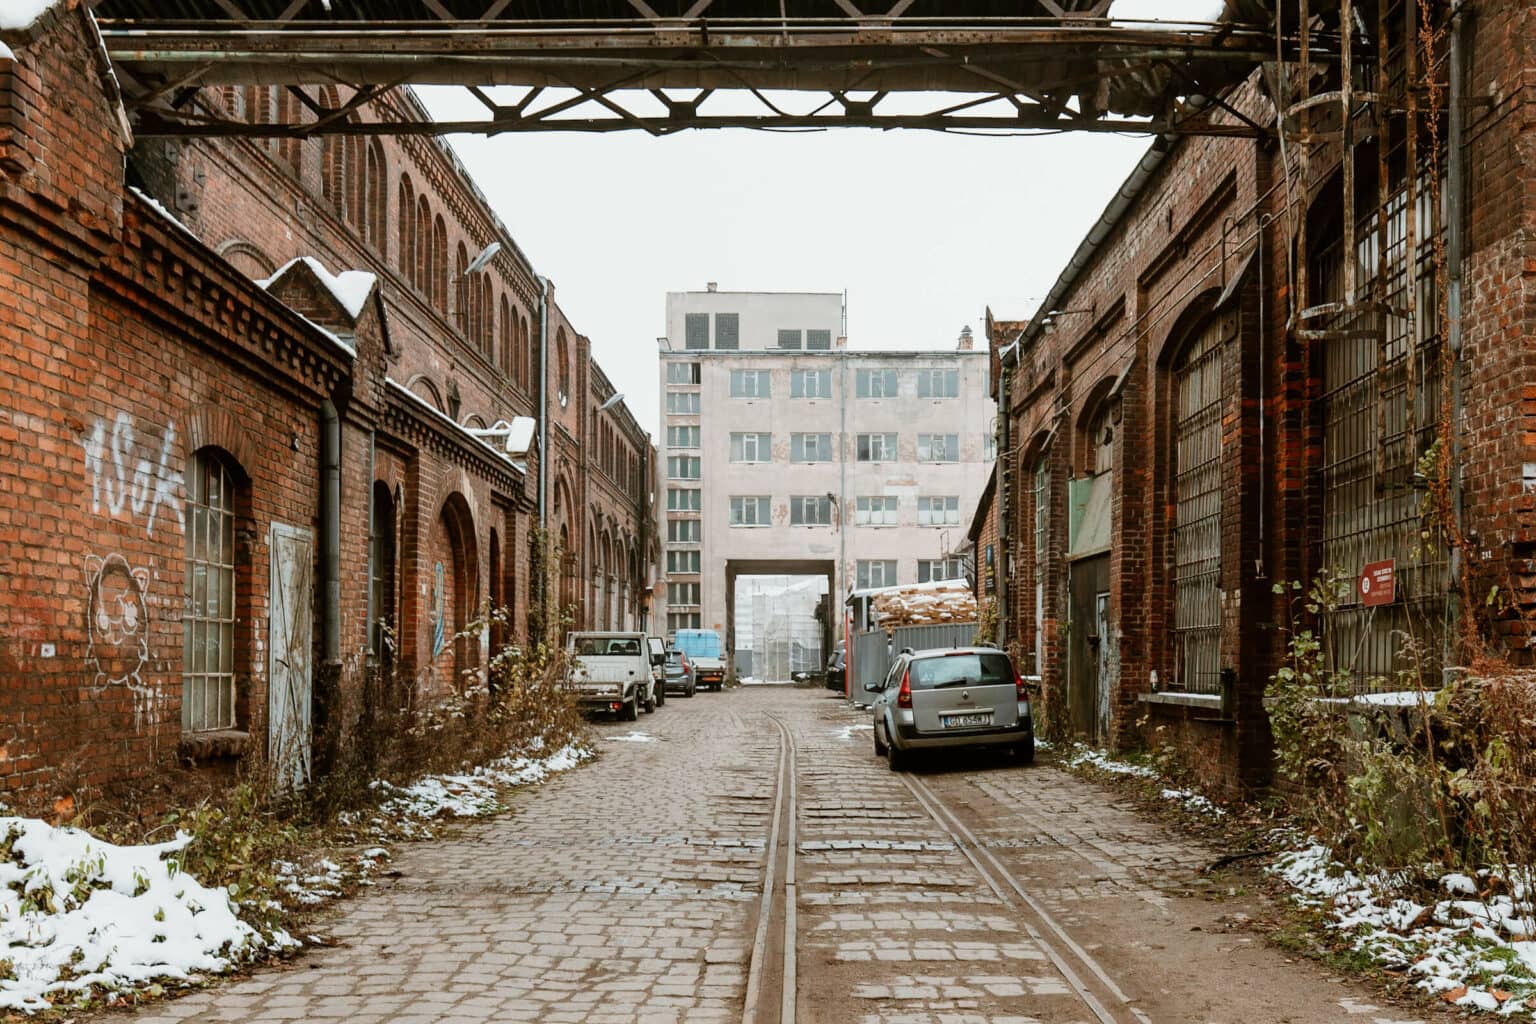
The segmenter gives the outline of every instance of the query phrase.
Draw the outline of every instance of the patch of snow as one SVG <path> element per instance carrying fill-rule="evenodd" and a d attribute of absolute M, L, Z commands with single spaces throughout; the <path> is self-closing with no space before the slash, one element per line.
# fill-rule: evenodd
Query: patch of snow
<path fill-rule="evenodd" d="M 377 276 L 371 272 L 352 270 L 332 274 L 314 257 L 295 257 L 286 263 L 268 278 L 256 282 L 259 287 L 267 290 L 296 263 L 304 262 L 354 321 L 358 317 L 377 280 Z"/>
<path fill-rule="evenodd" d="M 129 186 L 129 191 L 135 195 L 165 220 L 175 226 L 181 231 L 190 237 L 196 239 L 196 235 L 156 199 L 150 196 L 135 186 Z"/>
<path fill-rule="evenodd" d="M 631 731 L 630 733 L 622 735 L 616 735 L 608 737 L 611 741 L 618 742 L 627 742 L 646 743 L 657 742 L 657 737 L 640 731 Z"/>
<path fill-rule="evenodd" d="M 1154 769 L 1113 759 L 1103 752 L 1085 747 L 1080 747 L 1072 754 L 1067 763 L 1071 768 L 1086 765 L 1111 773 L 1143 778 L 1154 778 L 1157 774 Z"/>
<path fill-rule="evenodd" d="M 1354 702 L 1386 707 L 1412 707 L 1420 704 L 1433 705 L 1435 697 L 1434 691 L 1396 691 L 1390 692 L 1362 694 L 1353 698 Z"/>
<path fill-rule="evenodd" d="M 281 929 L 266 937 L 239 918 L 228 891 L 207 887 L 179 869 L 176 855 L 192 840 L 184 833 L 157 845 L 123 846 L 107 843 L 77 829 L 55 827 L 35 818 L 0 818 L 0 833 L 10 848 L 10 857 L 0 861 L 0 936 L 12 975 L 0 980 L 0 1008 L 29 1012 L 43 1010 L 91 990 L 114 991 L 133 988 L 158 980 L 190 980 L 200 973 L 224 971 L 264 950 L 291 947 L 296 942 Z"/>
<path fill-rule="evenodd" d="M 411 818 L 422 822 L 443 817 L 470 817 L 487 815 L 503 809 L 498 793 L 501 788 L 543 781 L 552 774 L 569 769 L 592 755 L 584 748 L 568 745 L 548 756 L 537 759 L 522 757 L 503 758 L 475 768 L 469 772 L 425 777 L 408 786 L 396 786 L 380 779 L 372 786 L 387 795 L 379 809 L 386 818 Z"/>
<path fill-rule="evenodd" d="M 1166 788 L 1161 791 L 1161 795 L 1164 799 L 1177 802 L 1187 811 L 1214 817 L 1221 817 L 1225 815 L 1225 810 L 1217 806 L 1205 796 L 1189 789 Z"/>
<path fill-rule="evenodd" d="M 11 60 L 15 60 L 16 56 L 13 50 L 6 44 L 0 40 L 0 59 Z"/>
<path fill-rule="evenodd" d="M 834 731 L 833 736 L 840 740 L 852 740 L 855 732 L 874 729 L 872 723 L 856 723 L 846 726 L 839 730 Z"/>
<path fill-rule="evenodd" d="M 61 0 L 6 0 L 0 7 L 0 30 L 15 30 L 26 29 Z"/>
<path fill-rule="evenodd" d="M 505 453 L 474 434 L 405 386 L 392 379 L 386 379 L 386 383 L 400 395 L 428 412 L 455 430 L 473 439 L 510 464 L 520 472 L 526 472 L 525 463 L 512 459 Z"/>

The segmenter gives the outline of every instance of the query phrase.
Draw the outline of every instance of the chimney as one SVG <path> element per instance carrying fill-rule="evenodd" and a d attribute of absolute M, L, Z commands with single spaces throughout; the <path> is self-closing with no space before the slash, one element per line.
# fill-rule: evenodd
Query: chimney
<path fill-rule="evenodd" d="M 971 327 L 967 325 L 963 327 L 958 340 L 957 351 L 972 351 L 974 346 Z"/>
<path fill-rule="evenodd" d="M 714 281 L 708 281 L 707 284 L 707 291 L 712 293 L 717 291 L 718 283 Z"/>
<path fill-rule="evenodd" d="M 840 349 L 846 349 L 847 345 L 847 340 L 846 336 L 840 336 L 835 339 L 835 348 Z"/>

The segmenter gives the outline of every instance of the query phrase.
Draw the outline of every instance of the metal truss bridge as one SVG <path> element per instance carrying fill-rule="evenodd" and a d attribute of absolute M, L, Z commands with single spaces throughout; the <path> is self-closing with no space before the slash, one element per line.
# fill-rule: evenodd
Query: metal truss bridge
<path fill-rule="evenodd" d="M 1294 53 L 1295 41 L 1276 34 L 1269 0 L 1228 0 L 1223 20 L 1206 25 L 1111 20 L 1108 0 L 489 0 L 93 0 L 92 5 L 139 134 L 146 136 L 281 136 L 641 130 L 660 135 L 691 128 L 810 130 L 844 126 L 1005 133 L 1075 130 L 1256 136 L 1268 130 L 1227 106 L 1221 96 L 1261 63 Z M 387 104 L 388 116 L 362 119 L 355 112 L 405 85 L 467 86 L 483 105 L 483 117 L 441 122 L 419 114 L 419 104 Z M 197 101 L 203 87 L 282 86 L 296 99 L 254 124 Z M 1313 35 L 1314 55 L 1328 40 Z"/>

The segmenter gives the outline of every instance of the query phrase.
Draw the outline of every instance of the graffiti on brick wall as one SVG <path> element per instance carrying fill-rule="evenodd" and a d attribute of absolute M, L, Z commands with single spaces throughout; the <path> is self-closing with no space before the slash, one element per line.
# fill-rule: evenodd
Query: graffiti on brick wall
<path fill-rule="evenodd" d="M 433 602 L 433 659 L 440 655 L 446 645 L 445 588 L 445 573 L 443 562 L 435 562 L 432 598 Z"/>
<path fill-rule="evenodd" d="M 148 569 L 133 569 L 122 555 L 113 553 L 105 556 L 88 555 L 85 564 L 88 594 L 86 668 L 91 677 L 90 687 L 97 695 L 111 688 L 121 687 L 132 693 L 136 728 L 142 729 L 146 718 L 154 712 L 159 702 L 158 688 L 144 678 L 149 659 L 148 639 L 150 620 L 147 597 L 150 575 Z"/>
<path fill-rule="evenodd" d="M 134 522 L 143 521 L 148 536 L 153 537 L 155 525 L 162 511 L 174 514 L 179 527 L 185 525 L 182 503 L 184 475 L 173 462 L 176 445 L 175 423 L 168 423 L 160 436 L 158 450 L 152 444 L 140 445 L 133 419 L 127 412 L 118 412 L 109 425 L 107 419 L 98 419 L 83 442 L 87 473 L 92 477 L 92 512 L 116 518 L 128 512 Z"/>

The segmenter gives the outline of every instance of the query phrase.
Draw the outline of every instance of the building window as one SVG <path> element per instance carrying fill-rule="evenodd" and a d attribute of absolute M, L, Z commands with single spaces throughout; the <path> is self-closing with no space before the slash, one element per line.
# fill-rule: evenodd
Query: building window
<path fill-rule="evenodd" d="M 696 362 L 668 362 L 667 367 L 667 384 L 699 384 L 701 379 L 700 372 L 700 364 Z"/>
<path fill-rule="evenodd" d="M 894 461 L 897 456 L 897 435 L 893 433 L 874 433 L 870 434 L 858 434 L 856 438 L 856 457 L 858 462 L 875 462 Z"/>
<path fill-rule="evenodd" d="M 730 496 L 729 526 L 770 526 L 770 500 L 768 496 Z"/>
<path fill-rule="evenodd" d="M 918 526 L 928 526 L 958 525 L 960 521 L 958 496 L 919 496 L 918 501 Z"/>
<path fill-rule="evenodd" d="M 700 602 L 700 584 L 696 582 L 689 582 L 685 583 L 668 583 L 668 606 L 698 606 Z"/>
<path fill-rule="evenodd" d="M 700 573 L 701 552 L 697 550 L 668 550 L 667 555 L 667 570 L 668 574 L 677 573 Z"/>
<path fill-rule="evenodd" d="M 699 543 L 701 535 L 701 521 L 696 519 L 675 519 L 668 521 L 668 541 L 675 543 Z"/>
<path fill-rule="evenodd" d="M 959 460 L 959 451 L 958 434 L 918 434 L 917 459 L 921 462 L 954 462 Z"/>
<path fill-rule="evenodd" d="M 919 398 L 930 398 L 939 399 L 959 397 L 959 375 L 957 369 L 926 368 L 918 371 L 917 382 L 917 394 Z"/>
<path fill-rule="evenodd" d="M 394 503 L 389 486 L 381 480 L 373 484 L 370 532 L 370 592 L 371 620 L 369 624 L 370 650 L 375 657 L 387 657 L 389 650 L 387 631 L 394 629 L 395 563 L 396 519 Z"/>
<path fill-rule="evenodd" d="M 771 433 L 747 433 L 733 432 L 730 436 L 730 461 L 736 463 L 771 462 Z"/>
<path fill-rule="evenodd" d="M 730 377 L 730 396 L 734 398 L 770 398 L 770 370 L 732 370 Z"/>
<path fill-rule="evenodd" d="M 739 313 L 716 313 L 715 318 L 715 348 L 721 350 L 734 350 L 739 349 Z"/>
<path fill-rule="evenodd" d="M 798 463 L 809 463 L 828 462 L 833 460 L 833 450 L 830 433 L 793 433 L 791 437 L 791 461 Z"/>
<path fill-rule="evenodd" d="M 685 415 L 697 415 L 700 410 L 700 397 L 699 392 L 669 392 L 667 396 L 667 410 L 668 414 Z"/>
<path fill-rule="evenodd" d="M 668 460 L 668 479 L 700 479 L 701 458 L 697 456 L 670 456 Z"/>
<path fill-rule="evenodd" d="M 965 558 L 953 558 L 933 560 L 919 560 L 917 564 L 917 582 L 922 583 L 945 580 L 967 579 Z"/>
<path fill-rule="evenodd" d="M 668 632 L 674 634 L 681 629 L 697 629 L 701 627 L 701 612 L 668 612 Z"/>
<path fill-rule="evenodd" d="M 830 370 L 792 370 L 791 375 L 791 398 L 803 398 L 808 399 L 832 397 Z"/>
<path fill-rule="evenodd" d="M 808 329 L 805 336 L 807 350 L 829 350 L 831 346 L 831 331 L 822 329 Z"/>
<path fill-rule="evenodd" d="M 667 510 L 672 511 L 699 511 L 701 507 L 701 500 L 702 490 L 695 488 L 679 488 L 673 487 L 668 489 Z"/>
<path fill-rule="evenodd" d="M 856 564 L 856 589 L 862 589 L 893 586 L 897 584 L 897 562 L 893 560 L 858 560 Z"/>
<path fill-rule="evenodd" d="M 667 445 L 672 448 L 700 448 L 700 426 L 668 426 L 667 431 Z"/>
<path fill-rule="evenodd" d="M 186 482 L 187 493 L 185 606 L 182 613 L 184 640 L 182 726 L 187 733 L 235 728 L 236 724 L 236 701 L 234 667 L 235 580 L 234 507 L 234 479 L 226 464 L 211 452 L 195 453 Z M 99 618 L 112 618 L 119 613 L 104 603 L 93 610 Z M 126 630 L 129 610 L 138 606 L 119 599 Z"/>
<path fill-rule="evenodd" d="M 709 348 L 709 315 L 705 313 L 687 313 L 685 317 L 685 348 L 689 350 L 705 350 Z"/>
<path fill-rule="evenodd" d="M 898 397 L 898 372 L 893 369 L 878 370 L 870 369 L 858 369 L 856 373 L 856 397 L 860 398 L 877 399 Z"/>
<path fill-rule="evenodd" d="M 1181 355 L 1174 369 L 1174 422 L 1173 469 L 1175 514 L 1173 531 L 1175 686 L 1194 692 L 1220 693 L 1221 569 L 1221 459 L 1222 449 L 1221 324 L 1214 320 Z"/>
<path fill-rule="evenodd" d="M 811 525 L 824 526 L 831 525 L 831 498 L 825 495 L 814 496 L 793 496 L 790 501 L 791 525 Z"/>
<path fill-rule="evenodd" d="M 797 329 L 778 329 L 777 334 L 778 349 L 802 349 L 801 331 Z"/>
<path fill-rule="evenodd" d="M 896 525 L 898 521 L 898 498 L 894 496 L 861 496 L 856 498 L 856 525 L 869 526 Z"/>

